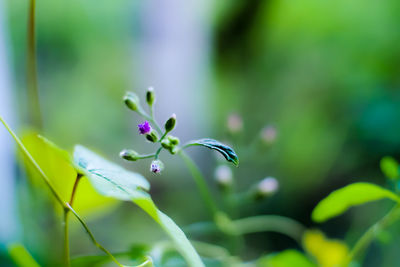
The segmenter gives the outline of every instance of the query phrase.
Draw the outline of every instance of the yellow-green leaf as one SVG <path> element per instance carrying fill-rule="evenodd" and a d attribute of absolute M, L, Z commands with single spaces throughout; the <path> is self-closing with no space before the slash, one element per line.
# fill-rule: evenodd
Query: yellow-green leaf
<path fill-rule="evenodd" d="M 76 146 L 74 152 L 74 162 L 82 173 L 89 178 L 92 185 L 100 194 L 122 200 L 130 200 L 136 204 L 153 218 L 169 236 L 174 243 L 177 249 L 185 259 L 189 266 L 200 267 L 204 266 L 199 256 L 181 229 L 166 215 L 159 210 L 157 208 L 150 196 L 146 191 L 149 187 L 148 182 L 140 174 L 129 172 L 114 164 L 104 159 L 86 148 L 82 146 Z"/>
<path fill-rule="evenodd" d="M 361 183 L 357 183 L 351 184 L 340 189 L 334 191 L 321 201 L 318 204 L 314 209 L 312 213 L 312 219 L 317 222 L 322 222 L 339 215 L 347 211 L 350 207 L 360 205 L 365 203 L 382 199 L 387 198 L 400 203 L 400 200 L 398 196 L 392 192 L 388 190 L 373 184 L 359 182 Z"/>
<path fill-rule="evenodd" d="M 71 196 L 73 186 L 77 176 L 77 172 L 72 163 L 72 159 L 68 153 L 58 147 L 50 141 L 34 132 L 26 132 L 23 136 L 22 141 L 25 146 L 50 180 L 50 183 L 61 197 L 63 201 L 68 202 Z M 112 198 L 103 196 L 93 189 L 87 179 L 83 178 L 80 181 L 75 194 L 74 208 L 80 215 L 92 217 L 106 212 L 116 207 L 119 202 Z M 30 178 L 33 184 L 44 187 L 42 180 L 35 170 L 28 169 Z M 32 166 L 27 161 L 26 166 Z"/>
<path fill-rule="evenodd" d="M 308 259 L 305 255 L 300 252 L 296 250 L 285 250 L 285 251 L 278 253 L 266 256 L 263 257 L 258 260 L 256 266 L 259 267 L 290 267 L 294 266 L 299 267 L 318 267 Z"/>
<path fill-rule="evenodd" d="M 303 238 L 303 246 L 306 251 L 315 258 L 318 263 L 320 267 L 327 267 L 342 266 L 346 261 L 349 251 L 349 250 L 346 244 L 339 240 L 331 239 L 326 238 L 324 234 L 317 230 L 309 230 L 304 233 Z"/>

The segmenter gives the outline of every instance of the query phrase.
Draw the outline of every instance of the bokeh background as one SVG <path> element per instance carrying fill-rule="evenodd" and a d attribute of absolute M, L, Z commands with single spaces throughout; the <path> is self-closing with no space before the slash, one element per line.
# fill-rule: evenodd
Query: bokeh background
<path fill-rule="evenodd" d="M 330 237 L 343 239 L 350 245 L 391 207 L 391 203 L 383 201 L 355 209 L 322 225 L 315 225 L 309 218 L 313 207 L 332 190 L 356 181 L 367 181 L 385 185 L 385 180 L 379 169 L 379 160 L 386 154 L 400 159 L 400 30 L 400 2 L 393 0 L 319 1 L 315 0 L 191 1 L 166 0 L 160 1 L 89 1 L 37 1 L 37 49 L 40 105 L 44 125 L 43 134 L 70 152 L 75 144 L 82 144 L 100 151 L 110 159 L 145 175 L 152 184 L 151 192 L 158 206 L 182 226 L 208 218 L 193 182 L 181 160 L 166 153 L 161 154 L 167 167 L 161 176 L 154 176 L 148 170 L 149 161 L 127 164 L 117 157 L 122 148 L 131 148 L 144 153 L 153 151 L 154 147 L 137 134 L 136 125 L 142 120 L 123 105 L 122 97 L 127 90 L 143 95 L 149 86 L 153 86 L 157 94 L 156 115 L 161 123 L 173 113 L 177 113 L 178 123 L 175 134 L 184 141 L 204 137 L 211 137 L 232 143 L 241 159 L 240 167 L 234 170 L 237 191 L 241 193 L 266 176 L 275 176 L 280 184 L 280 191 L 268 200 L 258 202 L 238 212 L 239 217 L 258 214 L 277 214 L 294 218 L 307 226 L 321 229 Z M 0 200 L 0 242 L 3 253 L 1 266 L 10 264 L 6 258 L 5 246 L 9 241 L 21 240 L 37 259 L 50 267 L 60 255 L 62 238 L 57 220 L 51 213 L 46 199 L 32 193 L 22 171 L 17 165 L 13 144 L 4 130 L 0 130 L 1 163 Z M 29 124 L 30 107 L 26 83 L 26 37 L 28 1 L 1 0 L 0 5 L 0 112 L 15 128 L 21 130 Z M 114 251 L 123 250 L 133 244 L 154 242 L 165 237 L 156 225 L 134 205 L 124 203 L 110 213 L 87 218 L 99 240 Z M 268 233 L 249 235 L 241 255 L 245 259 L 252 259 L 262 254 L 298 246 L 293 241 L 282 235 Z M 369 247 L 363 266 L 398 266 L 400 262 L 398 235 L 389 234 Z M 209 186 L 219 195 L 212 175 L 218 161 L 212 152 L 192 149 L 191 153 L 209 179 Z M 249 156 L 245 151 L 266 125 L 274 125 L 279 133 L 276 140 L 270 147 L 261 147 Z M 78 225 L 72 231 L 72 254 L 97 253 Z M 227 117 L 234 112 L 243 118 L 243 129 L 233 140 L 227 133 Z M 398 224 L 391 227 L 391 233 L 399 233 Z"/>

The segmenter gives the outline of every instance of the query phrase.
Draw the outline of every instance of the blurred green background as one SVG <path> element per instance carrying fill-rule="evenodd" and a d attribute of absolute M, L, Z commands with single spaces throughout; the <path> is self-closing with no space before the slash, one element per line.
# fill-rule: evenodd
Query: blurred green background
<path fill-rule="evenodd" d="M 385 185 L 385 180 L 379 169 L 379 160 L 386 154 L 400 159 L 400 45 L 400 3 L 394 0 L 376 1 L 259 0 L 247 1 L 103 1 L 59 1 L 37 0 L 37 44 L 40 99 L 44 124 L 44 135 L 64 148 L 72 150 L 73 145 L 79 143 L 100 151 L 110 159 L 145 175 L 152 184 L 151 192 L 158 206 L 181 226 L 208 218 L 193 182 L 181 160 L 166 153 L 161 154 L 167 167 L 161 176 L 154 176 L 148 170 L 149 161 L 127 164 L 117 157 L 122 148 L 132 148 L 144 153 L 153 151 L 152 145 L 145 143 L 136 131 L 140 118 L 124 107 L 122 97 L 127 90 L 134 91 L 143 96 L 148 86 L 154 86 L 157 94 L 156 114 L 161 123 L 175 111 L 179 120 L 175 134 L 185 141 L 206 136 L 231 142 L 241 158 L 249 144 L 258 138 L 263 127 L 272 124 L 278 131 L 277 141 L 268 148 L 260 148 L 251 156 L 245 155 L 235 173 L 238 191 L 244 191 L 265 176 L 275 176 L 280 184 L 280 191 L 270 199 L 255 204 L 241 212 L 240 216 L 260 214 L 278 214 L 296 219 L 307 226 L 321 228 L 329 237 L 342 238 L 350 245 L 372 224 L 390 209 L 391 203 L 385 201 L 364 206 L 321 225 L 312 224 L 310 217 L 313 207 L 332 190 L 356 181 L 367 181 Z M 48 266 L 58 258 L 62 248 L 54 245 L 63 238 L 48 210 L 39 209 L 46 201 L 39 197 L 26 197 L 27 186 L 19 171 L 15 200 L 18 204 L 18 236 L 39 261 Z M 22 128 L 28 121 L 29 106 L 26 89 L 26 49 L 27 1 L 6 0 L 0 16 L 4 16 L 8 55 L 15 114 Z M 124 204 L 111 213 L 91 219 L 89 224 L 100 240 L 114 251 L 123 250 L 136 243 L 153 242 L 165 237 L 158 227 L 142 212 L 132 205 Z M 296 247 L 295 243 L 285 236 L 270 233 L 249 235 L 241 255 L 247 260 L 265 253 Z M 400 261 L 398 235 L 392 235 L 384 242 L 377 241 L 369 248 L 363 266 L 398 266 Z M 209 179 L 209 185 L 217 195 L 218 191 L 212 177 L 217 162 L 211 151 L 192 150 L 192 154 Z M 97 253 L 77 224 L 71 236 L 72 254 Z M 243 117 L 243 131 L 233 140 L 227 135 L 226 120 L 232 112 Z M 395 224 L 390 231 L 400 233 Z"/>

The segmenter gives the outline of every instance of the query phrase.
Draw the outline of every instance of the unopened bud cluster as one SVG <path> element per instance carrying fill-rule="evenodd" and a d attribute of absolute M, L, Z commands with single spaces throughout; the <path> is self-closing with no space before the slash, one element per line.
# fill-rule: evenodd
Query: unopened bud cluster
<path fill-rule="evenodd" d="M 150 166 L 150 171 L 154 173 L 159 173 L 163 170 L 164 164 L 157 158 L 162 149 L 166 149 L 172 154 L 176 154 L 178 151 L 179 139 L 171 135 L 166 135 L 175 128 L 177 122 L 176 115 L 172 114 L 170 118 L 165 122 L 163 131 L 158 125 L 154 118 L 153 111 L 153 106 L 156 100 L 156 96 L 153 88 L 150 86 L 146 92 L 146 102 L 150 109 L 150 115 L 147 114 L 145 110 L 141 107 L 139 98 L 135 93 L 131 92 L 126 93 L 123 99 L 128 108 L 136 112 L 147 120 L 137 125 L 139 134 L 145 136 L 146 140 L 153 143 L 159 143 L 160 147 L 155 154 L 141 155 L 132 150 L 126 149 L 120 152 L 120 157 L 129 161 L 135 161 L 146 158 L 154 158 Z M 150 121 L 154 126 L 150 125 Z"/>
<path fill-rule="evenodd" d="M 162 147 L 169 151 L 172 154 L 176 154 L 178 150 L 179 140 L 178 138 L 170 135 L 167 136 L 167 137 L 163 139 L 161 143 Z"/>

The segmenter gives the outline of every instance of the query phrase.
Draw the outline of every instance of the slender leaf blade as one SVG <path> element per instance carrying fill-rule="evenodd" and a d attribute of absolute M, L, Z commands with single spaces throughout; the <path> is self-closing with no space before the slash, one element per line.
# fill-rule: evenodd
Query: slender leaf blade
<path fill-rule="evenodd" d="M 321 201 L 318 204 L 314 209 L 312 213 L 312 219 L 317 222 L 323 222 L 329 219 L 340 215 L 349 209 L 349 208 L 369 202 L 387 198 L 400 203 L 399 197 L 390 191 L 388 190 L 373 184 L 360 182 L 361 183 L 354 183 L 334 191 Z"/>
<path fill-rule="evenodd" d="M 16 243 L 8 245 L 7 249 L 10 256 L 16 265 L 20 267 L 40 267 L 40 266 L 35 260 L 32 256 L 23 245 L 18 243 Z"/>
<path fill-rule="evenodd" d="M 88 149 L 82 146 L 75 146 L 74 159 L 75 163 L 80 170 L 89 180 L 95 189 L 101 194 L 123 200 L 131 200 L 136 204 L 155 220 L 173 241 L 177 249 L 182 255 L 190 266 L 204 266 L 199 256 L 181 229 L 166 215 L 157 208 L 150 196 L 146 191 L 149 187 L 147 180 L 138 174 L 124 170 L 120 167 L 104 159 Z M 133 178 L 135 181 L 131 182 Z M 141 185 L 137 182 L 140 181 Z"/>
<path fill-rule="evenodd" d="M 208 139 L 201 139 L 193 141 L 192 141 L 188 144 L 185 146 L 194 146 L 198 145 L 199 146 L 203 146 L 217 151 L 223 155 L 227 161 L 231 162 L 236 166 L 238 166 L 239 162 L 238 156 L 237 155 L 233 149 L 226 145 L 216 140 L 206 138 Z"/>

